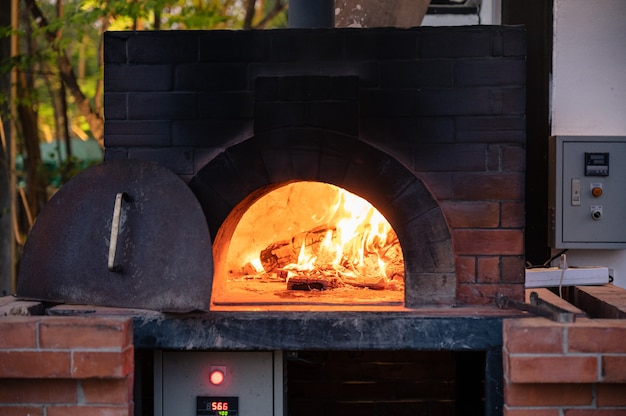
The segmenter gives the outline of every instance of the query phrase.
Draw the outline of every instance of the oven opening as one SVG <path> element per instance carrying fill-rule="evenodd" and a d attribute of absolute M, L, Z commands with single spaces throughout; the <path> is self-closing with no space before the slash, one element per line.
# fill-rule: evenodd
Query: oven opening
<path fill-rule="evenodd" d="M 402 249 L 396 233 L 382 214 L 366 200 L 344 189 L 328 183 L 305 181 L 297 181 L 261 190 L 245 199 L 231 212 L 218 231 L 213 246 L 214 269 L 213 288 L 213 306 L 218 307 L 254 306 L 293 307 L 301 305 L 339 308 L 359 306 L 402 306 L 404 301 L 404 263 Z"/>

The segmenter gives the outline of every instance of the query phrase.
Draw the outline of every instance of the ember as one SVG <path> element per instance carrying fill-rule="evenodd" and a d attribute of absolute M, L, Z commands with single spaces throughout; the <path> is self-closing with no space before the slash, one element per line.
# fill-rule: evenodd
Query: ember
<path fill-rule="evenodd" d="M 404 287 L 404 265 L 402 252 L 398 238 L 387 220 L 366 200 L 333 185 L 316 182 L 295 182 L 277 189 L 263 196 L 250 206 L 242 217 L 234 232 L 227 258 L 228 286 L 243 282 L 249 291 L 259 293 L 264 283 L 280 283 L 280 291 L 362 290 L 367 289 L 393 291 L 401 294 Z"/>

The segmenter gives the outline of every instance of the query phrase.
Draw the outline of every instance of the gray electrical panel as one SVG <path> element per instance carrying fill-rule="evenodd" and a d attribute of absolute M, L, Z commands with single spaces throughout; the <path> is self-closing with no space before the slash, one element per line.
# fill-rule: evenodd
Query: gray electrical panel
<path fill-rule="evenodd" d="M 550 164 L 549 191 L 549 204 L 550 214 L 549 239 L 551 247 L 559 249 L 564 248 L 599 249 L 626 249 L 626 136 L 555 136 L 550 138 L 549 147 Z"/>
<path fill-rule="evenodd" d="M 155 416 L 230 416 L 255 415 L 282 416 L 284 412 L 283 356 L 281 351 L 248 352 L 244 351 L 155 351 L 154 370 Z"/>

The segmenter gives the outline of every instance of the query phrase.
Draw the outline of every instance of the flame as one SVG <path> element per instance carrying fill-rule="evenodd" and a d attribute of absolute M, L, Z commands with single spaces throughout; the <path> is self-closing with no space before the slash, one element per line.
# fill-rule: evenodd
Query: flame
<path fill-rule="evenodd" d="M 258 256 L 252 256 L 252 257 L 249 262 L 255 268 L 256 272 L 259 272 L 263 270 L 263 267 L 261 262 Z"/>
<path fill-rule="evenodd" d="M 299 254 L 298 259 L 297 270 L 314 270 L 317 257 L 313 256 L 312 253 L 308 252 L 305 249 L 306 245 L 303 241 Z"/>
<path fill-rule="evenodd" d="M 388 235 L 392 230 L 385 217 L 366 200 L 337 187 L 337 200 L 332 209 L 330 223 L 335 229 L 328 229 L 316 252 L 307 246 L 305 237 L 302 242 L 296 264 L 290 264 L 282 268 L 287 270 L 308 271 L 319 269 L 334 269 L 351 276 L 387 277 L 385 272 L 387 264 L 384 258 L 388 243 Z"/>

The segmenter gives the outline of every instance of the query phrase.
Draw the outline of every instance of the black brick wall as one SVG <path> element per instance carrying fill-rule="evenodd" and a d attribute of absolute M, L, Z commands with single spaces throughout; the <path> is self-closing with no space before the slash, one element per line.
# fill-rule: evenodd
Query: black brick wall
<path fill-rule="evenodd" d="M 480 27 L 351 30 L 343 29 L 250 31 L 110 32 L 105 34 L 105 142 L 107 159 L 122 157 L 157 159 L 188 180 L 221 148 L 248 139 L 258 129 L 264 130 L 282 123 L 308 122 L 313 125 L 327 123 L 329 129 L 358 129 L 358 136 L 369 142 L 383 141 L 393 154 L 411 167 L 422 143 L 524 143 L 525 79 L 525 31 L 519 27 Z M 270 87 L 264 84 L 283 76 L 310 76 L 307 93 L 294 88 L 294 78 L 284 82 L 272 105 L 254 105 L 263 100 Z M 315 100 L 332 100 L 331 108 L 317 104 L 325 113 L 317 123 L 311 119 L 311 112 L 290 105 L 302 93 L 309 94 L 310 106 L 316 107 Z M 358 110 L 356 126 L 341 125 L 341 113 L 351 115 Z M 343 90 L 327 83 L 343 76 L 352 77 Z M 273 107 L 281 113 L 282 121 L 270 120 L 266 113 Z M 182 151 L 190 157 L 180 157 Z"/>

